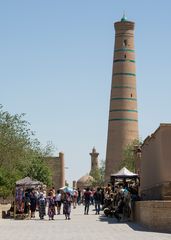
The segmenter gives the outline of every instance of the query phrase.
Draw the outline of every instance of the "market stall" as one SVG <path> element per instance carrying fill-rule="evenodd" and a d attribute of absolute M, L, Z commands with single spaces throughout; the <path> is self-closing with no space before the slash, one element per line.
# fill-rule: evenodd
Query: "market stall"
<path fill-rule="evenodd" d="M 133 182 L 137 182 L 139 181 L 139 177 L 138 174 L 134 173 L 130 171 L 125 167 L 124 166 L 121 170 L 116 173 L 112 174 L 111 175 L 111 182 L 113 186 L 118 183 L 120 182 L 124 183 L 132 181 Z"/>
<path fill-rule="evenodd" d="M 139 175 L 130 171 L 125 167 L 124 166 L 121 170 L 116 173 L 112 174 L 111 175 L 111 184 L 105 189 L 107 189 L 107 193 L 105 198 L 104 213 L 107 216 L 115 216 L 119 221 L 121 218 L 126 219 L 130 219 L 132 210 L 132 202 L 138 200 L 139 198 L 138 194 L 139 184 Z M 112 187 L 111 189 L 111 185 L 112 183 Z"/>
<path fill-rule="evenodd" d="M 14 209 L 14 219 L 22 219 L 29 218 L 29 212 L 30 214 L 29 208 L 30 202 L 29 195 L 30 193 L 33 189 L 38 192 L 46 186 L 41 182 L 36 180 L 32 180 L 30 177 L 26 177 L 22 179 L 17 181 L 16 183 L 15 190 Z"/>

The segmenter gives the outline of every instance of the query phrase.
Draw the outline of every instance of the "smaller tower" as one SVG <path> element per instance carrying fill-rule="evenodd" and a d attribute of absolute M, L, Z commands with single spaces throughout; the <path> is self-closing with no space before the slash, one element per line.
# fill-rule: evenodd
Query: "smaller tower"
<path fill-rule="evenodd" d="M 77 188 L 77 184 L 76 180 L 73 180 L 73 189 L 76 189 Z"/>
<path fill-rule="evenodd" d="M 95 147 L 93 147 L 91 154 L 90 152 L 91 160 L 91 172 L 98 169 L 99 168 L 98 157 L 99 153 L 97 153 Z"/>
<path fill-rule="evenodd" d="M 61 175 L 60 178 L 60 187 L 64 187 L 65 185 L 65 173 L 64 158 L 64 153 L 60 152 L 59 155 L 60 163 L 61 161 L 60 170 Z"/>

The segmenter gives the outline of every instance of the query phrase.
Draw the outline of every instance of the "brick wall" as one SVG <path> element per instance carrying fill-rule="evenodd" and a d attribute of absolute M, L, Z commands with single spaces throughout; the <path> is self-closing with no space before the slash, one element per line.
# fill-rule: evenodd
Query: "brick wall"
<path fill-rule="evenodd" d="M 152 230 L 162 232 L 170 232 L 171 234 L 171 201 L 137 201 L 139 202 L 135 202 L 134 211 L 133 209 L 134 220 L 145 226 L 150 230 Z"/>
<path fill-rule="evenodd" d="M 52 175 L 52 184 L 55 188 L 55 190 L 57 190 L 65 185 L 64 162 L 64 157 L 63 153 L 59 153 L 59 157 L 47 157 L 46 160 L 49 168 L 50 168 Z"/>
<path fill-rule="evenodd" d="M 140 181 L 141 183 L 140 188 L 141 196 L 143 200 L 171 200 L 171 170 L 170 172 L 171 166 L 171 149 L 170 145 L 171 139 L 171 124 L 160 124 L 159 128 L 149 137 L 145 140 L 142 146 L 142 158 L 140 164 Z"/>

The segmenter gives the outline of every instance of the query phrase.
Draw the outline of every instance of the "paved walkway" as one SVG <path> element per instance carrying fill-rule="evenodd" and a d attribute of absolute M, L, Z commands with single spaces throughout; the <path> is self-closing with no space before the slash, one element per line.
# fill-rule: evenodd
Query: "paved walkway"
<path fill-rule="evenodd" d="M 128 239 L 133 240 L 171 240 L 171 234 L 156 233 L 147 231 L 143 228 L 136 224 L 132 223 L 127 224 L 125 223 L 119 223 L 113 218 L 108 218 L 102 215 L 95 215 L 93 209 L 91 208 L 89 215 L 83 215 L 83 206 L 80 206 L 76 209 L 72 209 L 71 220 L 65 220 L 64 215 L 56 215 L 54 220 L 49 221 L 47 216 L 45 220 L 39 220 L 38 217 L 33 220 L 18 220 L 0 219 L 0 239 L 7 240 L 51 240 L 53 239 L 70 240 L 124 240 Z"/>

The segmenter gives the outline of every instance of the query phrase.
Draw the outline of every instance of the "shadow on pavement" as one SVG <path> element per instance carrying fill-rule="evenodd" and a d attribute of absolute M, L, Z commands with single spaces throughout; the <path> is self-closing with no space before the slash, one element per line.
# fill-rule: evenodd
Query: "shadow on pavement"
<path fill-rule="evenodd" d="M 118 221 L 116 218 L 112 217 L 107 217 L 104 215 L 100 215 L 98 220 L 96 221 L 107 222 L 109 223 L 107 224 L 125 224 L 129 227 L 133 229 L 131 230 L 145 232 L 161 233 L 166 234 L 170 234 L 170 232 L 157 231 L 152 229 L 148 229 L 148 228 L 137 223 L 132 221 L 123 221 L 125 220 Z"/>
<path fill-rule="evenodd" d="M 108 222 L 108 224 L 125 224 L 127 225 L 135 231 L 143 231 L 148 232 L 150 231 L 146 228 L 134 222 L 126 221 L 123 220 L 119 221 L 115 218 L 113 217 L 107 217 L 104 215 L 100 215 L 99 217 L 99 221 L 104 222 Z"/>
<path fill-rule="evenodd" d="M 171 232 L 159 231 L 158 231 L 154 229 L 149 229 L 146 227 L 134 222 L 127 222 L 126 224 L 135 231 L 141 231 L 148 232 L 159 233 L 166 234 L 170 234 Z"/>
<path fill-rule="evenodd" d="M 110 224 L 116 224 L 121 223 L 117 221 L 116 218 L 112 217 L 107 217 L 104 215 L 100 215 L 99 218 L 100 219 L 96 221 L 107 222 Z"/>
<path fill-rule="evenodd" d="M 126 222 L 127 225 L 135 231 L 136 231 L 151 232 L 153 231 L 149 231 L 149 229 L 137 223 L 133 222 Z"/>

